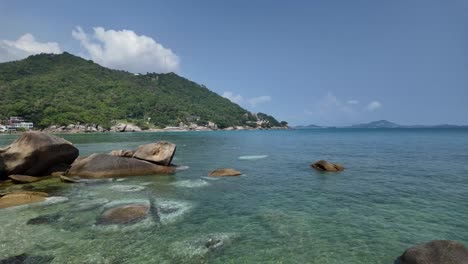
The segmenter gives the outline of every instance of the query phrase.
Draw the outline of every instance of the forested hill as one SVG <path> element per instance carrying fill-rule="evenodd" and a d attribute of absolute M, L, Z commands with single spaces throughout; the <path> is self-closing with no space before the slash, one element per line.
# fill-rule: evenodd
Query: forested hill
<path fill-rule="evenodd" d="M 51 125 L 64 125 L 78 123 L 99 124 L 103 126 L 109 126 L 112 120 L 125 120 L 138 123 L 149 120 L 151 124 L 160 127 L 177 125 L 181 122 L 187 123 L 194 122 L 202 125 L 209 121 L 215 122 L 220 128 L 231 126 L 251 124 L 257 120 L 257 116 L 213 92 L 203 86 L 172 73 L 164 74 L 149 73 L 145 75 L 137 75 L 123 71 L 113 70 L 101 66 L 93 62 L 67 53 L 58 55 L 46 54 L 35 55 L 19 61 L 0 63 L 0 119 L 3 120 L 10 116 L 21 116 L 28 120 L 35 122 L 39 127 L 45 127 Z M 259 115 L 268 120 L 264 126 L 279 126 L 278 121 L 269 115 Z"/>

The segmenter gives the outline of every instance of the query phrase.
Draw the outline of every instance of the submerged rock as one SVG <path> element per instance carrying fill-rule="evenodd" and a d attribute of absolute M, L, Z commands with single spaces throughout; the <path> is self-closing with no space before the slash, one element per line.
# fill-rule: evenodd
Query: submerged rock
<path fill-rule="evenodd" d="M 27 224 L 30 225 L 49 224 L 55 223 L 59 221 L 62 217 L 60 215 L 56 214 L 50 214 L 48 215 L 42 215 L 28 220 Z"/>
<path fill-rule="evenodd" d="M 71 164 L 78 156 L 79 150 L 69 142 L 53 135 L 42 132 L 31 131 L 22 133 L 20 137 L 7 147 L 0 150 L 0 159 L 2 162 L 0 174 L 12 175 L 15 174 L 20 174 L 33 176 L 44 175 L 51 166 L 62 163 Z"/>
<path fill-rule="evenodd" d="M 137 223 L 147 218 L 150 212 L 150 203 L 134 203 L 132 204 L 119 205 L 106 209 L 99 217 L 96 223 L 99 225 L 106 225 L 123 224 L 125 225 Z"/>
<path fill-rule="evenodd" d="M 417 245 L 412 247 L 408 249 L 397 259 L 395 263 L 402 264 L 468 264 L 468 249 L 462 244 L 458 242 L 449 240 L 436 240 L 426 243 Z"/>
<path fill-rule="evenodd" d="M 46 264 L 50 263 L 54 260 L 54 256 L 48 256 L 30 255 L 23 253 L 23 254 L 6 258 L 4 259 L 0 259 L 0 264 Z"/>
<path fill-rule="evenodd" d="M 311 167 L 315 168 L 316 170 L 323 171 L 333 172 L 342 171 L 344 170 L 344 168 L 341 164 L 335 163 L 336 164 L 327 161 L 325 160 L 319 160 L 311 165 Z"/>
<path fill-rule="evenodd" d="M 142 145 L 138 147 L 133 155 L 134 158 L 140 159 L 166 166 L 170 165 L 176 151 L 176 145 L 170 142 L 160 141 L 160 142 Z"/>
<path fill-rule="evenodd" d="M 5 208 L 28 204 L 34 203 L 41 202 L 45 201 L 48 195 L 47 193 L 39 192 L 35 192 L 21 191 L 23 192 L 19 192 L 7 193 L 0 197 L 0 209 Z"/>
<path fill-rule="evenodd" d="M 172 243 L 172 251 L 178 256 L 184 258 L 191 259 L 195 257 L 201 258 L 206 256 L 211 253 L 216 253 L 223 250 L 225 247 L 230 245 L 237 235 L 233 233 L 212 233 L 196 238 L 178 242 Z"/>
<path fill-rule="evenodd" d="M 20 184 L 33 183 L 41 180 L 45 178 L 43 178 L 30 176 L 24 175 L 9 175 L 11 176 L 7 176 L 14 182 L 12 183 Z"/>
<path fill-rule="evenodd" d="M 123 192 L 136 192 L 144 190 L 145 188 L 144 186 L 134 185 L 115 185 L 108 188 L 114 191 Z"/>
<path fill-rule="evenodd" d="M 241 172 L 234 169 L 228 168 L 223 168 L 221 169 L 217 169 L 209 173 L 208 176 L 218 177 L 223 176 L 239 176 L 242 174 Z"/>
<path fill-rule="evenodd" d="M 85 178 L 99 178 L 114 177 L 137 176 L 160 174 L 171 174 L 175 172 L 175 167 L 157 165 L 146 161 L 136 159 L 113 156 L 106 154 L 94 154 L 85 158 L 75 161 L 67 172 L 67 176 L 79 176 Z"/>

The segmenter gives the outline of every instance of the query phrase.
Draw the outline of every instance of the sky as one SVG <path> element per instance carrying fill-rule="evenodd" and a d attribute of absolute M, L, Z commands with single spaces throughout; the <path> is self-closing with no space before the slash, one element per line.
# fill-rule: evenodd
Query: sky
<path fill-rule="evenodd" d="M 94 61 L 109 68 L 125 70 L 135 73 L 158 72 L 173 72 L 201 84 L 253 112 L 265 112 L 292 124 L 347 125 L 385 119 L 402 124 L 468 124 L 468 0 L 360 1 L 269 1 L 265 0 L 207 1 L 71 1 L 67 0 L 45 1 L 0 0 L 0 62 L 21 59 L 36 53 L 59 53 L 65 51 Z"/>

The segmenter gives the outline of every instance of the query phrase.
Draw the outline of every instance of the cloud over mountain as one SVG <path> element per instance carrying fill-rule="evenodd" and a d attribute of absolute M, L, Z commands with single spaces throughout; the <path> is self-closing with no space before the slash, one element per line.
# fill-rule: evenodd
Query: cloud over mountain
<path fill-rule="evenodd" d="M 0 40 L 0 62 L 10 61 L 23 59 L 31 55 L 43 53 L 61 53 L 61 50 L 59 44 L 55 42 L 41 42 L 37 41 L 33 35 L 29 33 L 26 33 L 16 40 L 13 41 L 9 40 Z"/>
<path fill-rule="evenodd" d="M 93 27 L 93 34 L 86 33 L 82 28 L 78 26 L 72 32 L 72 36 L 79 41 L 86 52 L 82 55 L 104 66 L 116 69 L 129 71 L 135 73 L 158 72 L 156 73 L 177 72 L 180 66 L 180 58 L 170 49 L 165 47 L 152 38 L 144 35 L 137 35 L 133 30 L 107 30 L 102 27 Z"/>

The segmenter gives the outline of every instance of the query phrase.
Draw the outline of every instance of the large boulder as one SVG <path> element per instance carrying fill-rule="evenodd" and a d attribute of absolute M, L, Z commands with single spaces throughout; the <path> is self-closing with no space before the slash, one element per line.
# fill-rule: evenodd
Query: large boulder
<path fill-rule="evenodd" d="M 47 193 L 22 191 L 22 192 L 7 193 L 0 197 L 0 209 L 5 208 L 22 205 L 39 202 L 45 201 L 47 196 L 48 196 Z"/>
<path fill-rule="evenodd" d="M 217 169 L 209 173 L 208 176 L 216 177 L 227 176 L 239 176 L 242 174 L 241 172 L 234 169 L 228 168 L 223 168 L 221 169 Z"/>
<path fill-rule="evenodd" d="M 149 162 L 132 158 L 128 158 L 103 154 L 93 154 L 87 157 L 78 159 L 72 164 L 71 168 L 67 171 L 67 175 L 74 176 L 78 176 L 84 178 L 101 178 L 114 177 L 137 176 L 160 174 L 171 174 L 175 172 L 175 167 L 157 165 Z"/>
<path fill-rule="evenodd" d="M 167 166 L 170 165 L 176 151 L 176 145 L 170 142 L 160 141 L 160 142 L 142 145 L 138 147 L 133 156 L 135 158 L 144 160 L 158 164 Z"/>
<path fill-rule="evenodd" d="M 310 165 L 317 170 L 322 171 L 334 172 L 343 171 L 344 169 L 344 167 L 340 164 L 336 163 L 336 164 L 329 162 L 325 160 L 320 160 Z"/>
<path fill-rule="evenodd" d="M 21 136 L 6 148 L 0 149 L 0 175 L 2 174 L 7 175 L 18 174 L 34 176 L 44 175 L 50 167 L 61 163 L 70 164 L 75 160 L 79 153 L 78 149 L 69 142 L 53 135 L 42 132 L 26 132 L 21 134 Z"/>
<path fill-rule="evenodd" d="M 436 240 L 426 243 L 417 245 L 412 247 L 408 249 L 397 259 L 395 263 L 402 264 L 468 264 L 468 249 L 462 244 L 458 242 L 449 240 Z"/>

